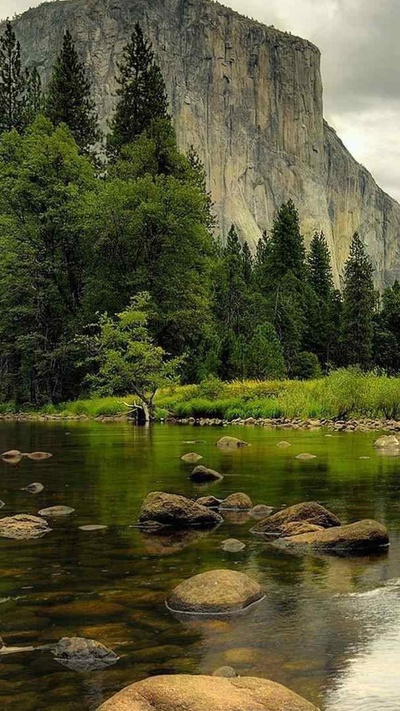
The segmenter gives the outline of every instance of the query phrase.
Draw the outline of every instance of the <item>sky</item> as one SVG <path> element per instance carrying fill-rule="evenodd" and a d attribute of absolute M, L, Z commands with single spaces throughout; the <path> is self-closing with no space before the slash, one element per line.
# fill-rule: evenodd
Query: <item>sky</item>
<path fill-rule="evenodd" d="M 224 4 L 260 21 L 309 39 L 319 47 L 322 53 L 322 72 L 324 87 L 325 118 L 336 130 L 355 158 L 371 171 L 379 184 L 388 192 L 400 201 L 400 43 L 397 38 L 400 31 L 400 0 L 224 0 Z M 12 16 L 40 3 L 40 0 L 0 0 L 0 17 Z"/>

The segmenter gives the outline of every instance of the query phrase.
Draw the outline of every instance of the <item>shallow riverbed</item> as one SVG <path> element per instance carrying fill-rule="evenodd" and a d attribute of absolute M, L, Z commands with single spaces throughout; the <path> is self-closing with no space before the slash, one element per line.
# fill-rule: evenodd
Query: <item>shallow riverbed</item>
<path fill-rule="evenodd" d="M 160 425 L 145 430 L 121 423 L 68 423 L 60 424 L 0 424 L 0 451 L 16 448 L 24 451 L 45 450 L 53 453 L 53 458 L 39 463 L 25 458 L 16 466 L 0 462 L 0 497 L 5 503 L 0 516 L 37 512 L 40 508 L 60 504 L 75 507 L 75 514 L 52 522 L 53 531 L 40 540 L 18 541 L 0 539 L 0 634 L 8 645 L 40 645 L 73 635 L 94 638 L 116 651 L 121 661 L 106 670 L 80 673 L 65 669 L 45 651 L 0 657 L 0 708 L 12 711 L 84 711 L 92 708 L 130 682 L 158 673 L 209 673 L 225 663 L 234 666 L 240 674 L 269 677 L 290 687 L 327 711 L 398 711 L 400 691 L 400 458 L 383 457 L 372 449 L 375 433 L 337 433 L 328 437 L 324 431 L 278 431 L 247 427 L 222 429 Z M 148 536 L 129 526 L 136 521 L 141 502 L 150 490 L 164 490 L 194 497 L 210 492 L 220 498 L 236 491 L 244 491 L 257 503 L 278 506 L 315 498 L 348 522 L 363 518 L 376 518 L 389 526 L 391 549 L 371 558 L 296 557 L 282 553 L 248 532 L 254 520 L 229 512 L 219 530 L 168 539 Z M 266 599 L 245 615 L 232 620 L 177 621 L 164 607 L 165 596 L 178 582 L 198 572 L 219 567 L 237 568 L 257 578 L 266 590 Z M 191 450 L 203 455 L 203 463 L 225 474 L 222 482 L 200 489 L 187 480 L 192 466 L 181 463 L 180 456 Z M 214 444 L 223 433 L 245 438 L 253 446 L 232 452 L 220 452 Z M 220 542 L 232 536 L 246 543 L 245 551 L 233 554 L 221 551 Z M 31 482 L 41 482 L 45 488 L 39 495 L 20 490 Z M 316 454 L 318 458 L 304 463 L 293 458 L 302 451 Z M 106 524 L 106 529 L 90 532 L 78 527 L 89 524 Z M 275 444 L 284 438 L 293 446 L 280 450 Z M 183 440 L 204 439 L 200 444 L 182 444 Z"/>

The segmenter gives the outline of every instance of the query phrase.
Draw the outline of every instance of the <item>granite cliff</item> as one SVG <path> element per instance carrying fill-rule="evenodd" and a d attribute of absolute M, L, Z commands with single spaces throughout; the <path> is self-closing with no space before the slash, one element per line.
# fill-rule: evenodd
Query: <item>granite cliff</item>
<path fill-rule="evenodd" d="M 21 15 L 15 23 L 16 32 L 22 44 L 24 63 L 37 67 L 45 78 L 60 46 L 64 29 L 70 29 L 90 72 L 101 119 L 104 125 L 112 109 L 114 99 L 116 63 L 137 19 L 153 42 L 166 82 L 178 138 L 182 147 L 195 146 L 204 161 L 221 228 L 225 234 L 234 222 L 242 236 L 254 246 L 263 229 L 269 229 L 277 207 L 291 197 L 299 208 L 303 232 L 307 241 L 315 229 L 323 229 L 329 241 L 337 283 L 347 254 L 352 234 L 357 228 L 362 234 L 375 267 L 376 284 L 381 286 L 400 276 L 400 205 L 381 190 L 367 170 L 353 159 L 334 131 L 324 122 L 319 50 L 309 42 L 246 18 L 210 0 L 66 0 L 46 3 Z"/>

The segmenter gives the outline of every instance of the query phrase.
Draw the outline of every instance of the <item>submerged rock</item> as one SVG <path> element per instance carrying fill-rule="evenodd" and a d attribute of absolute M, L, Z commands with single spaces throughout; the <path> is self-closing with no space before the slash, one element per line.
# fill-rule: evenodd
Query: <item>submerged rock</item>
<path fill-rule="evenodd" d="M 318 531 L 327 530 L 320 526 L 307 522 L 299 521 L 295 521 L 282 525 L 280 529 L 280 537 L 290 537 L 303 534 L 304 533 L 313 533 Z"/>
<path fill-rule="evenodd" d="M 207 535 L 209 531 L 204 529 L 194 528 L 190 528 L 172 529 L 163 527 L 160 531 L 151 533 L 141 530 L 141 538 L 147 552 L 151 555 L 161 556 L 174 554 L 180 551 L 186 547 L 197 542 Z"/>
<path fill-rule="evenodd" d="M 215 497 L 211 495 L 207 496 L 204 496 L 197 499 L 196 502 L 201 505 L 210 508 L 218 509 L 220 505 L 222 500 Z"/>
<path fill-rule="evenodd" d="M 305 502 L 288 507 L 258 522 L 251 530 L 254 533 L 280 535 L 283 526 L 292 522 L 305 522 L 326 528 L 340 526 L 340 520 L 332 513 L 316 502 Z"/>
<path fill-rule="evenodd" d="M 224 678 L 219 676 L 191 675 L 167 675 L 151 677 L 133 684 L 123 689 L 101 705 L 96 711 L 176 711 L 186 709 L 190 711 L 248 711 L 308 711 L 319 711 L 315 706 L 282 685 L 269 680 L 252 677 Z"/>
<path fill-rule="evenodd" d="M 53 455 L 51 453 L 39 451 L 35 451 L 37 452 L 27 453 L 26 455 L 29 459 L 38 461 L 41 460 L 45 460 L 51 458 Z"/>
<path fill-rule="evenodd" d="M 41 537 L 52 530 L 45 519 L 40 517 L 26 514 L 17 514 L 17 515 L 0 519 L 0 536 L 7 538 L 9 538 L 21 540 Z"/>
<path fill-rule="evenodd" d="M 64 666 L 71 670 L 81 672 L 105 669 L 117 662 L 119 658 L 114 652 L 95 640 L 78 637 L 64 637 L 52 648 L 52 652 L 56 660 Z"/>
<path fill-rule="evenodd" d="M 388 532 L 385 526 L 373 520 L 363 520 L 355 523 L 327 529 L 322 529 L 276 540 L 273 544 L 290 551 L 306 550 L 310 549 L 326 553 L 349 554 L 357 554 L 376 550 L 389 544 Z"/>
<path fill-rule="evenodd" d="M 38 482 L 34 482 L 21 489 L 24 491 L 26 491 L 30 493 L 35 494 L 39 493 L 44 490 L 44 485 Z"/>
<path fill-rule="evenodd" d="M 181 456 L 181 460 L 185 462 L 186 463 L 194 463 L 202 459 L 203 457 L 197 453 L 191 452 L 192 453 L 188 453 Z"/>
<path fill-rule="evenodd" d="M 290 443 L 286 441 L 281 441 L 276 444 L 276 446 L 279 448 L 287 448 L 292 446 L 291 443 Z"/>
<path fill-rule="evenodd" d="M 249 496 L 242 492 L 237 492 L 230 495 L 224 499 L 221 503 L 221 508 L 224 509 L 237 510 L 235 511 L 245 510 L 247 511 L 253 508 L 253 504 Z"/>
<path fill-rule="evenodd" d="M 60 516 L 69 515 L 73 513 L 75 509 L 71 507 L 59 505 L 54 506 L 42 509 L 38 512 L 40 516 L 49 517 L 56 517 Z"/>
<path fill-rule="evenodd" d="M 251 517 L 257 520 L 260 520 L 267 517 L 271 515 L 275 509 L 266 505 L 260 504 L 255 506 L 251 509 L 249 513 Z"/>
<path fill-rule="evenodd" d="M 85 525 L 79 526 L 79 529 L 85 531 L 89 532 L 94 531 L 103 530 L 107 528 L 107 526 L 106 525 L 94 524 L 89 524 Z"/>
<path fill-rule="evenodd" d="M 1 500 L 0 501 L 0 509 L 4 507 L 5 506 L 5 502 Z"/>
<path fill-rule="evenodd" d="M 235 449 L 244 447 L 248 446 L 248 443 L 244 441 L 237 438 L 228 436 L 223 436 L 225 437 L 220 438 L 217 443 L 217 447 L 224 449 Z"/>
<path fill-rule="evenodd" d="M 212 469 L 206 467 L 202 465 L 197 465 L 193 470 L 190 475 L 191 480 L 197 483 L 202 483 L 222 480 L 223 476 L 218 472 Z"/>
<path fill-rule="evenodd" d="M 373 446 L 378 449 L 400 449 L 400 440 L 397 436 L 393 435 L 383 435 L 374 442 Z"/>
<path fill-rule="evenodd" d="M 231 538 L 232 539 L 227 539 L 222 542 L 221 544 L 221 548 L 226 552 L 233 552 L 231 553 L 239 552 L 245 549 L 246 548 L 246 544 L 237 539 Z"/>
<path fill-rule="evenodd" d="M 167 598 L 167 605 L 170 610 L 177 612 L 182 612 L 194 614 L 227 614 L 241 612 L 255 602 L 263 599 L 263 594 L 259 583 L 243 573 L 236 571 L 223 569 L 207 571 L 194 576 L 183 582 L 174 589 Z"/>
<path fill-rule="evenodd" d="M 316 455 L 315 455 L 308 453 L 300 453 L 302 454 L 298 454 L 295 458 L 298 460 L 303 461 L 308 461 L 312 460 L 316 458 Z"/>
<path fill-rule="evenodd" d="M 181 527 L 189 527 L 193 526 L 206 527 L 212 527 L 222 522 L 222 518 L 218 513 L 183 496 L 159 492 L 151 492 L 146 498 L 142 505 L 139 517 L 140 523 L 155 522 L 168 526 Z"/>
<path fill-rule="evenodd" d="M 214 677 L 231 678 L 235 678 L 239 676 L 237 672 L 233 667 L 229 666 L 221 666 L 213 672 L 212 676 Z"/>

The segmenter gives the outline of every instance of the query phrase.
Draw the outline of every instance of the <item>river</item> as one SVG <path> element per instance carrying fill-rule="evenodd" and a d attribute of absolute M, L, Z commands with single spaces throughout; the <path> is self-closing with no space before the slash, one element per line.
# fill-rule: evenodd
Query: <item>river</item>
<path fill-rule="evenodd" d="M 0 462 L 0 498 L 6 503 L 0 514 L 35 513 L 43 507 L 61 504 L 75 508 L 73 515 L 51 521 L 52 532 L 39 540 L 23 541 L 0 539 L 0 634 L 7 645 L 42 645 L 73 635 L 94 638 L 119 654 L 120 661 L 106 670 L 78 673 L 61 666 L 48 652 L 34 652 L 0 657 L 0 708 L 10 711 L 89 711 L 127 684 L 150 675 L 166 673 L 210 673 L 223 664 L 233 665 L 241 675 L 265 676 L 286 685 L 327 711 L 399 711 L 400 687 L 400 458 L 384 457 L 373 450 L 374 433 L 328 433 L 321 431 L 280 431 L 249 427 L 223 429 L 161 425 L 147 429 L 119 423 L 1 423 L 0 450 L 50 451 L 53 458 L 39 462 L 24 458 L 17 466 Z M 162 490 L 196 497 L 210 492 L 221 498 L 238 490 L 248 493 L 255 504 L 288 505 L 310 499 L 323 503 L 345 522 L 372 517 L 388 525 L 392 546 L 380 555 L 350 559 L 322 556 L 295 556 L 282 553 L 249 531 L 254 522 L 245 516 L 229 513 L 217 531 L 168 539 L 145 535 L 134 527 L 142 500 L 150 490 Z M 240 570 L 259 580 L 267 596 L 247 614 L 230 620 L 178 621 L 164 605 L 166 594 L 180 581 L 200 571 L 225 567 Z M 180 461 L 181 454 L 197 450 L 205 464 L 223 473 L 223 481 L 199 490 L 187 479 L 192 467 Z M 245 438 L 252 446 L 233 452 L 222 452 L 214 445 L 222 433 Z M 232 536 L 247 544 L 243 552 L 233 554 L 221 551 L 220 542 Z M 35 495 L 21 489 L 33 481 L 44 484 L 44 491 Z M 304 462 L 294 459 L 301 451 L 316 454 L 316 459 Z M 82 531 L 79 526 L 98 523 L 108 527 L 97 531 Z M 283 438 L 292 445 L 284 450 L 275 446 Z M 195 445 L 182 442 L 195 439 L 205 440 Z"/>

